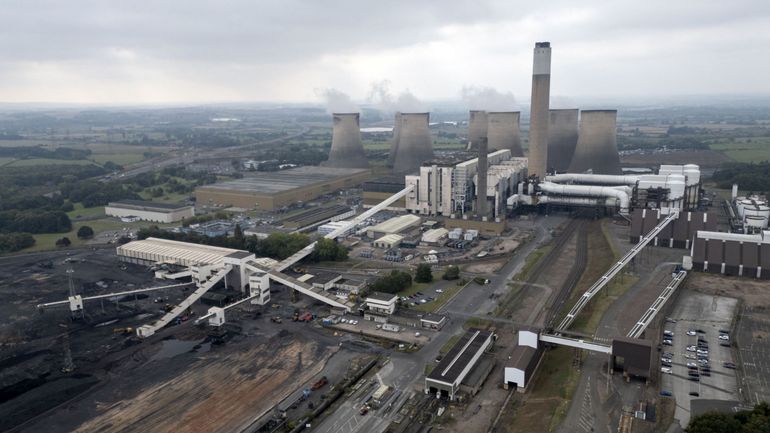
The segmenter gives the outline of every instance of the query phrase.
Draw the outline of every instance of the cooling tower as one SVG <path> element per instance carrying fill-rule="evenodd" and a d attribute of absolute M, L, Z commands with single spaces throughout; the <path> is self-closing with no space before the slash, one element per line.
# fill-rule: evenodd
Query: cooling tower
<path fill-rule="evenodd" d="M 396 152 L 394 160 L 393 169 L 394 173 L 407 173 L 414 172 L 423 162 L 433 158 L 432 140 L 429 129 L 429 113 L 401 113 L 398 125 L 398 140 L 396 144 Z"/>
<path fill-rule="evenodd" d="M 616 126 L 617 110 L 583 110 L 580 114 L 579 136 L 573 157 L 568 171 L 575 173 L 580 173 L 591 169 L 594 174 L 607 174 L 618 175 L 622 173 L 617 147 Z"/>
<path fill-rule="evenodd" d="M 476 214 L 481 217 L 487 217 L 487 194 L 486 196 L 487 184 L 488 158 L 488 141 L 486 137 L 480 137 L 478 141 L 478 155 L 477 174 L 476 207 Z"/>
<path fill-rule="evenodd" d="M 394 121 L 393 134 L 389 156 L 388 161 L 388 166 L 393 168 L 395 157 L 397 153 L 397 149 L 399 137 L 399 131 L 401 119 L 401 112 L 396 112 L 394 117 Z"/>
<path fill-rule="evenodd" d="M 532 86 L 530 118 L 528 169 L 529 175 L 537 176 L 544 180 L 547 171 L 548 137 L 550 81 L 551 49 L 549 42 L 536 42 L 534 52 Z"/>
<path fill-rule="evenodd" d="M 578 139 L 578 109 L 560 109 L 556 110 L 550 110 L 548 133 L 548 162 L 547 166 L 549 170 L 555 170 L 562 173 L 567 171 L 573 156 Z"/>
<path fill-rule="evenodd" d="M 467 149 L 469 150 L 478 148 L 478 144 L 481 138 L 487 136 L 487 127 L 488 123 L 486 111 L 476 110 L 471 110 L 468 125 L 468 144 Z"/>
<path fill-rule="evenodd" d="M 341 168 L 368 168 L 369 164 L 362 144 L 360 132 L 360 113 L 333 113 L 333 132 L 331 149 L 328 160 L 323 163 L 322 166 Z"/>
<path fill-rule="evenodd" d="M 487 112 L 488 123 L 487 132 L 489 152 L 506 149 L 511 150 L 511 155 L 515 157 L 520 157 L 524 156 L 521 144 L 520 131 L 520 112 Z"/>

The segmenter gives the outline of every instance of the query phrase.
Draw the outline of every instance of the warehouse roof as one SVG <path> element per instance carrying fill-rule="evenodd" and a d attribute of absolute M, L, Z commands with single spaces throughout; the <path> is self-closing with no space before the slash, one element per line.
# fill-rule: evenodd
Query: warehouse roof
<path fill-rule="evenodd" d="M 399 235 L 395 234 L 387 234 L 377 239 L 375 242 L 382 243 L 386 243 L 392 245 L 394 245 L 400 243 L 403 239 L 403 237 Z"/>
<path fill-rule="evenodd" d="M 374 291 L 367 295 L 366 300 L 370 300 L 384 302 L 389 302 L 394 300 L 398 296 L 395 294 L 391 294 L 380 292 Z"/>
<path fill-rule="evenodd" d="M 223 190 L 253 193 L 272 194 L 334 180 L 352 175 L 369 172 L 365 169 L 356 169 L 313 166 L 305 166 L 273 172 L 257 173 L 244 178 L 210 185 L 200 186 L 197 190 Z"/>
<path fill-rule="evenodd" d="M 532 358 L 536 354 L 536 349 L 530 346 L 516 345 L 512 352 L 510 359 L 506 365 L 506 367 L 518 369 L 522 371 L 526 371 L 530 363 Z"/>
<path fill-rule="evenodd" d="M 128 199 L 108 203 L 107 207 L 113 207 L 136 210 L 152 211 L 156 212 L 169 213 L 176 210 L 192 207 L 181 203 L 165 203 L 148 201 L 138 200 L 128 200 Z"/>
<path fill-rule="evenodd" d="M 416 215 L 408 214 L 392 218 L 369 228 L 370 231 L 381 233 L 398 233 L 411 226 L 417 225 L 420 221 L 420 217 Z"/>
<path fill-rule="evenodd" d="M 226 256 L 239 252 L 240 250 L 177 241 L 155 238 L 150 237 L 144 240 L 132 241 L 117 248 L 118 255 L 128 255 L 131 253 L 138 253 L 151 254 L 172 262 L 180 262 L 185 261 L 198 264 L 214 264 L 221 263 Z"/>
<path fill-rule="evenodd" d="M 463 381 L 463 373 L 473 361 L 477 354 L 485 348 L 486 342 L 492 338 L 492 333 L 488 331 L 484 331 L 479 329 L 471 328 L 462 336 L 442 359 L 429 375 L 427 379 L 452 384 Z"/>

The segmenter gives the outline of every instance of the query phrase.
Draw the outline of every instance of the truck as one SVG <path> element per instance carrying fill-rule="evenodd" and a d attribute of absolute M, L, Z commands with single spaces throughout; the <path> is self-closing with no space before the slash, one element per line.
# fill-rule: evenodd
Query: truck
<path fill-rule="evenodd" d="M 274 316 L 270 318 L 271 322 L 279 324 L 282 323 L 282 320 L 280 316 Z"/>
<path fill-rule="evenodd" d="M 134 330 L 132 327 L 126 327 L 124 328 L 114 328 L 113 331 L 114 334 L 132 334 Z"/>
<path fill-rule="evenodd" d="M 309 322 L 313 320 L 314 318 L 313 314 L 309 312 L 306 312 L 299 316 L 298 320 L 302 322 Z"/>

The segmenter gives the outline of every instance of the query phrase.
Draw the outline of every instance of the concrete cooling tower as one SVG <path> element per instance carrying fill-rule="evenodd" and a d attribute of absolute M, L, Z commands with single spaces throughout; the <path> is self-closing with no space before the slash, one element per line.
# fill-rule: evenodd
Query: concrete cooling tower
<path fill-rule="evenodd" d="M 341 168 L 368 168 L 369 164 L 362 144 L 360 132 L 360 113 L 333 113 L 333 133 L 331 149 L 328 160 L 323 163 L 322 166 Z"/>
<path fill-rule="evenodd" d="M 573 156 L 578 140 L 578 109 L 557 109 L 555 110 L 550 110 L 548 133 L 548 169 L 563 173 L 567 171 Z"/>
<path fill-rule="evenodd" d="M 401 118 L 401 113 L 396 111 L 394 118 L 393 136 L 392 138 L 389 156 L 388 161 L 388 166 L 393 168 L 395 157 L 397 153 L 397 149 L 399 137 L 399 133 Z"/>
<path fill-rule="evenodd" d="M 515 157 L 522 157 L 524 155 L 521 143 L 520 130 L 520 112 L 487 112 L 488 123 L 487 132 L 489 152 L 506 149 L 511 150 L 511 155 Z"/>
<path fill-rule="evenodd" d="M 550 89 L 551 46 L 549 42 L 536 42 L 534 50 L 531 104 L 530 119 L 528 169 L 529 175 L 539 176 L 543 180 L 547 174 L 548 142 L 549 105 Z"/>
<path fill-rule="evenodd" d="M 622 174 L 617 146 L 616 127 L 617 110 L 583 110 L 580 114 L 579 136 L 573 157 L 568 172 L 581 173 L 591 169 L 594 174 L 604 174 L 617 175 Z"/>
<path fill-rule="evenodd" d="M 398 140 L 396 144 L 396 152 L 393 165 L 393 171 L 398 174 L 414 172 L 423 162 L 433 158 L 432 140 L 429 129 L 429 113 L 401 113 L 398 125 Z"/>
<path fill-rule="evenodd" d="M 478 144 L 482 137 L 487 137 L 488 116 L 486 111 L 476 110 L 471 110 L 468 125 L 468 144 L 467 149 L 469 150 L 478 148 Z"/>

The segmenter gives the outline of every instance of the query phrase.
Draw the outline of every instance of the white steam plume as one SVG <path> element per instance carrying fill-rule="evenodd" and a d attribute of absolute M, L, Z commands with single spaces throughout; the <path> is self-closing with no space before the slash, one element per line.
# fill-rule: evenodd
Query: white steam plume
<path fill-rule="evenodd" d="M 325 89 L 316 90 L 317 95 L 323 99 L 325 103 L 327 112 L 330 114 L 335 113 L 356 113 L 360 112 L 360 108 L 351 99 L 349 95 L 336 89 L 330 88 Z"/>
<path fill-rule="evenodd" d="M 498 92 L 496 89 L 488 87 L 464 86 L 461 91 L 461 97 L 468 109 L 474 110 L 497 111 L 517 111 L 519 107 L 513 94 L 509 92 L 505 93 Z"/>

